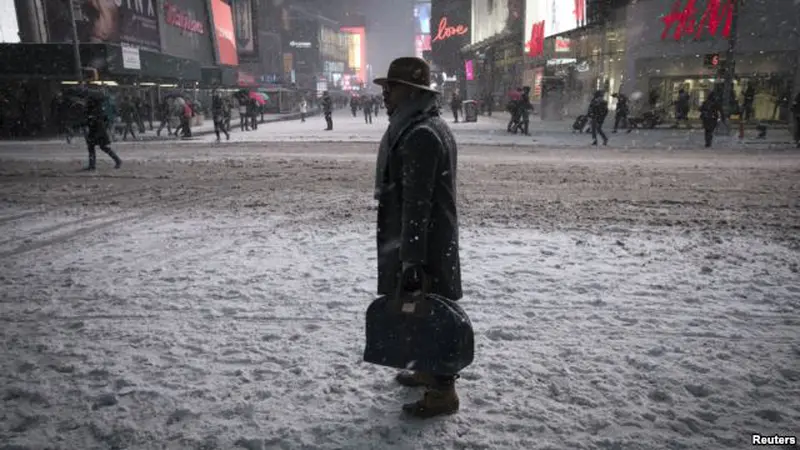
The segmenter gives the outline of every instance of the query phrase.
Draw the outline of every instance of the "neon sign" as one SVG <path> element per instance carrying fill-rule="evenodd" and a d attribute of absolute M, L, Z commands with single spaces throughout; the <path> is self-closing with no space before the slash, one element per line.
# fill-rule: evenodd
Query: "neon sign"
<path fill-rule="evenodd" d="M 685 35 L 693 35 L 698 40 L 706 29 L 711 36 L 717 36 L 722 24 L 721 35 L 726 39 L 730 38 L 733 13 L 735 6 L 735 0 L 707 0 L 705 11 L 701 14 L 696 5 L 698 0 L 687 0 L 682 9 L 683 0 L 675 0 L 670 13 L 660 19 L 664 24 L 661 40 L 666 40 L 674 26 L 672 37 L 677 41 L 681 40 Z"/>
<path fill-rule="evenodd" d="M 533 24 L 531 28 L 530 40 L 528 43 L 528 55 L 532 57 L 539 56 L 543 54 L 544 50 L 544 41 L 545 25 L 545 21 L 541 21 Z"/>
<path fill-rule="evenodd" d="M 200 34 L 204 34 L 205 29 L 203 22 L 192 18 L 185 12 L 184 12 L 177 6 L 166 1 L 164 5 L 166 23 L 190 32 Z"/>
<path fill-rule="evenodd" d="M 464 25 L 448 26 L 448 21 L 446 16 L 439 21 L 437 33 L 432 41 L 442 41 L 450 38 L 456 36 L 460 36 L 464 35 L 469 31 L 469 27 Z"/>

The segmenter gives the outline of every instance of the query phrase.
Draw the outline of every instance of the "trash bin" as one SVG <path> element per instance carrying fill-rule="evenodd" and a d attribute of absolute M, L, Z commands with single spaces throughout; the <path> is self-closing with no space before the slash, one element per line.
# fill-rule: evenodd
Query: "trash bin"
<path fill-rule="evenodd" d="M 477 101 L 473 100 L 466 100 L 462 102 L 463 106 L 464 116 L 464 122 L 477 122 L 478 112 Z"/>

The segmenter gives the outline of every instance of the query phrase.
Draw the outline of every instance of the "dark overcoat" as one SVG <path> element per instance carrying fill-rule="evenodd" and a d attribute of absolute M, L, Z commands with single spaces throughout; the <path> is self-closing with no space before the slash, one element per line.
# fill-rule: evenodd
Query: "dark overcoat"
<path fill-rule="evenodd" d="M 430 281 L 430 292 L 454 300 L 462 298 L 459 249 L 456 178 L 457 172 L 457 147 L 451 131 L 438 112 L 417 118 L 389 144 L 390 148 L 387 163 L 379 179 L 381 184 L 378 196 L 377 244 L 378 256 L 378 294 L 392 295 L 396 293 L 404 263 L 422 266 Z"/>

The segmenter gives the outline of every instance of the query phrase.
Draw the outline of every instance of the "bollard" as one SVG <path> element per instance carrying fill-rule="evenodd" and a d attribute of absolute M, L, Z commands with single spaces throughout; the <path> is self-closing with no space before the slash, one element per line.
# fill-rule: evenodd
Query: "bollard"
<path fill-rule="evenodd" d="M 740 140 L 744 139 L 744 121 L 740 119 L 739 122 L 739 138 Z"/>

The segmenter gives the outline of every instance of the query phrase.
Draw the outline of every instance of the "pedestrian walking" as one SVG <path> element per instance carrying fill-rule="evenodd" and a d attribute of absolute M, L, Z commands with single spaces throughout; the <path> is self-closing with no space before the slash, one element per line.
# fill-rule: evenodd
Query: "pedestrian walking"
<path fill-rule="evenodd" d="M 533 106 L 530 100 L 530 87 L 526 86 L 522 88 L 522 94 L 517 105 L 519 109 L 519 124 L 524 135 L 529 136 L 529 129 L 530 115 L 533 109 Z"/>
<path fill-rule="evenodd" d="M 120 114 L 124 127 L 122 139 L 126 141 L 129 132 L 133 140 L 136 140 L 136 136 L 134 132 L 133 125 L 136 120 L 136 116 L 135 105 L 130 97 L 131 96 L 125 96 L 120 106 Z"/>
<path fill-rule="evenodd" d="M 252 130 L 257 130 L 258 126 L 259 105 L 257 100 L 254 98 L 249 98 L 247 104 L 247 113 L 250 121 L 250 125 Z"/>
<path fill-rule="evenodd" d="M 453 134 L 440 115 L 438 92 L 430 87 L 430 68 L 423 59 L 403 56 L 390 63 L 387 77 L 374 80 L 383 90 L 383 96 L 389 117 L 389 126 L 381 141 L 377 159 L 375 197 L 378 203 L 377 237 L 378 293 L 395 296 L 399 292 L 427 291 L 455 301 L 462 297 L 458 236 L 456 167 L 457 163 L 457 148 Z M 396 376 L 396 382 L 409 387 L 426 386 L 426 392 L 421 400 L 403 406 L 404 412 L 416 417 L 425 418 L 454 413 L 459 409 L 459 400 L 455 389 L 456 373 L 426 373 L 403 371 Z"/>
<path fill-rule="evenodd" d="M 372 105 L 368 96 L 364 96 L 362 102 L 361 108 L 363 112 L 364 116 L 365 123 L 372 124 Z"/>
<path fill-rule="evenodd" d="M 241 131 L 250 131 L 250 126 L 248 116 L 248 99 L 242 96 L 238 99 L 239 103 L 239 109 L 238 107 L 240 122 L 240 127 Z"/>
<path fill-rule="evenodd" d="M 718 98 L 718 91 L 715 90 L 710 93 L 700 107 L 700 116 L 704 129 L 705 147 L 709 149 L 712 145 L 714 132 L 717 126 L 721 116 L 721 102 Z"/>
<path fill-rule="evenodd" d="M 755 87 L 752 83 L 749 83 L 743 94 L 743 103 L 742 107 L 744 116 L 743 118 L 746 123 L 752 120 L 754 116 L 754 104 L 756 92 Z"/>
<path fill-rule="evenodd" d="M 592 145 L 598 145 L 597 137 L 598 133 L 603 139 L 603 145 L 608 145 L 608 139 L 602 129 L 602 126 L 608 114 L 608 103 L 604 98 L 604 91 L 596 91 L 593 98 L 590 103 L 588 114 L 591 121 L 591 129 L 593 141 Z"/>
<path fill-rule="evenodd" d="M 687 126 L 688 129 L 690 126 L 688 122 L 688 116 L 690 109 L 690 96 L 684 89 L 680 89 L 678 94 L 678 98 L 675 104 L 675 115 L 676 121 L 673 128 L 678 128 L 680 122 L 684 122 Z"/>
<path fill-rule="evenodd" d="M 85 138 L 87 145 L 89 156 L 88 167 L 87 165 L 86 170 L 92 171 L 96 170 L 96 147 L 99 146 L 101 150 L 111 157 L 115 164 L 115 168 L 119 169 L 123 163 L 118 156 L 110 147 L 110 138 L 108 133 L 107 114 L 104 107 L 106 97 L 101 94 L 93 95 L 91 91 L 87 101 L 86 115 L 87 113 L 86 121 L 88 130 Z"/>
<path fill-rule="evenodd" d="M 458 93 L 454 92 L 451 98 L 450 105 L 454 118 L 454 123 L 459 123 L 459 114 L 461 107 L 461 101 L 459 97 Z"/>
<path fill-rule="evenodd" d="M 64 133 L 67 143 L 71 144 L 73 133 L 73 125 L 70 115 L 71 103 L 60 91 L 54 98 L 51 104 L 51 116 L 59 134 Z"/>
<path fill-rule="evenodd" d="M 800 93 L 798 93 L 794 100 L 791 110 L 792 110 L 794 121 L 794 136 L 796 143 L 797 148 L 800 148 Z"/>
<path fill-rule="evenodd" d="M 302 97 L 300 101 L 300 106 L 299 104 L 301 122 L 305 122 L 305 118 L 308 112 L 308 103 L 305 97 Z"/>
<path fill-rule="evenodd" d="M 381 96 L 374 96 L 372 99 L 372 105 L 374 112 L 373 116 L 374 115 L 377 120 L 380 111 L 382 100 Z"/>
<path fill-rule="evenodd" d="M 333 103 L 328 91 L 324 91 L 321 104 L 327 126 L 325 130 L 329 131 L 333 130 L 333 122 L 332 117 Z"/>
<path fill-rule="evenodd" d="M 163 129 L 166 127 L 169 136 L 172 134 L 172 127 L 170 121 L 172 115 L 172 111 L 173 107 L 169 99 L 164 99 L 159 106 L 158 112 L 159 116 L 160 123 L 157 129 L 157 136 L 160 136 Z"/>
<path fill-rule="evenodd" d="M 621 93 L 611 95 L 617 99 L 617 103 L 616 107 L 614 127 L 613 128 L 612 133 L 616 133 L 621 124 L 625 124 L 625 128 L 629 128 L 628 120 L 629 108 L 629 104 L 628 97 Z"/>
<path fill-rule="evenodd" d="M 354 94 L 350 99 L 349 104 L 353 118 L 357 116 L 358 104 L 358 99 Z"/>
<path fill-rule="evenodd" d="M 214 132 L 216 136 L 216 141 L 220 143 L 221 139 L 220 132 L 224 133 L 226 137 L 226 140 L 230 140 L 230 135 L 225 124 L 225 106 L 224 101 L 221 95 L 218 91 L 214 91 L 212 98 L 212 116 L 214 128 Z"/>

